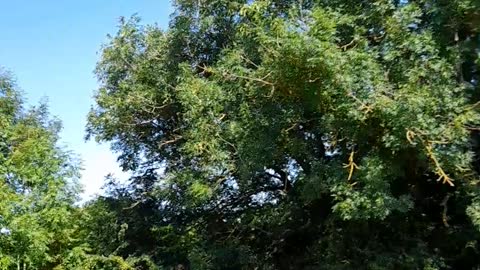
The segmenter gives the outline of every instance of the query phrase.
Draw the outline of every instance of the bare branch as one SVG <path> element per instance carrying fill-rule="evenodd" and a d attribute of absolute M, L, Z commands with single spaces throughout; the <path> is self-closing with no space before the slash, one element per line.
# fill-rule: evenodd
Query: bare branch
<path fill-rule="evenodd" d="M 444 226 L 448 228 L 449 226 L 448 222 L 448 218 L 447 214 L 448 208 L 447 204 L 450 197 L 450 194 L 447 194 L 444 198 L 441 204 L 442 207 L 443 205 L 442 217 L 442 221 L 444 225 Z"/>
<path fill-rule="evenodd" d="M 183 136 L 178 136 L 173 139 L 160 143 L 158 147 L 161 148 L 166 145 L 174 143 L 183 138 Z"/>

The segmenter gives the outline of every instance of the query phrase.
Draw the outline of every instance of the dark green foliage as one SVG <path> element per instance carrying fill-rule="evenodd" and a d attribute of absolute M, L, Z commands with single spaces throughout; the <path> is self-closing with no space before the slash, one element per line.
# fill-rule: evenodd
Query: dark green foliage
<path fill-rule="evenodd" d="M 133 173 L 129 183 L 121 184 L 108 177 L 104 195 L 79 208 L 73 206 L 76 190 L 77 165 L 70 155 L 56 146 L 59 124 L 49 119 L 44 105 L 26 112 L 12 82 L 6 77 L 0 78 L 0 167 L 1 172 L 0 215 L 0 230 L 0 269 L 13 269 L 241 269 L 479 269 L 480 261 L 479 127 L 480 2 L 473 0 L 421 0 L 415 1 L 311 0 L 201 1 L 178 0 L 168 30 L 163 31 L 154 26 L 141 26 L 139 18 L 122 19 L 119 30 L 104 47 L 96 72 L 101 83 L 88 119 L 87 137 L 111 143 L 124 170 Z"/>
<path fill-rule="evenodd" d="M 141 230 L 146 245 L 156 245 L 155 249 L 145 249 L 140 245 L 122 256 L 146 254 L 162 265 L 171 266 L 181 263 L 194 269 L 421 269 L 472 269 L 478 266 L 479 215 L 478 196 L 478 98 L 479 2 L 475 1 L 341 1 L 177 1 L 169 31 L 162 32 L 154 27 L 142 27 L 136 18 L 123 22 L 119 31 L 105 47 L 97 71 L 102 86 L 96 97 L 97 104 L 89 114 L 88 135 L 112 143 L 124 168 L 132 171 L 135 176 L 121 197 L 110 197 L 116 208 L 128 201 L 128 209 L 115 214 L 117 218 L 126 215 L 134 220 L 124 222 Z M 160 228 L 173 228 L 169 240 L 147 236 Z M 176 260 L 166 261 L 159 246 L 166 248 Z M 178 249 L 172 242 L 185 243 Z"/>

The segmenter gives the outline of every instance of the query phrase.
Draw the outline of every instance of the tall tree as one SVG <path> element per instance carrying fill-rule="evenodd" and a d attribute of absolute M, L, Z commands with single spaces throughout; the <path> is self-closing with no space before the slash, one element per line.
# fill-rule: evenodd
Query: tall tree
<path fill-rule="evenodd" d="M 61 126 L 57 120 L 49 118 L 46 105 L 42 105 L 26 110 L 13 80 L 7 74 L 1 73 L 0 78 L 0 207 L 0 269 L 51 269 L 63 263 L 63 258 L 67 256 L 76 241 L 74 233 L 76 229 L 74 221 L 76 211 L 73 203 L 77 200 L 78 187 L 78 162 L 73 155 L 58 146 L 58 133 Z"/>
<path fill-rule="evenodd" d="M 469 269 L 479 265 L 477 249 L 480 204 L 478 195 L 478 96 L 479 2 L 467 0 L 443 1 L 362 1 L 333 0 L 313 1 L 191 1 L 176 1 L 176 9 L 169 31 L 163 32 L 154 26 L 142 27 L 137 18 L 122 21 L 119 31 L 104 48 L 97 70 L 101 86 L 96 96 L 96 105 L 89 114 L 88 134 L 98 140 L 111 142 L 124 169 L 132 171 L 134 176 L 125 194 L 132 203 L 126 210 L 150 208 L 147 220 L 134 222 L 150 231 L 171 226 L 181 235 L 191 235 L 199 240 L 184 246 L 185 259 L 175 263 L 191 264 L 192 269 L 305 269 Z M 155 257 L 156 251 L 144 252 Z"/>

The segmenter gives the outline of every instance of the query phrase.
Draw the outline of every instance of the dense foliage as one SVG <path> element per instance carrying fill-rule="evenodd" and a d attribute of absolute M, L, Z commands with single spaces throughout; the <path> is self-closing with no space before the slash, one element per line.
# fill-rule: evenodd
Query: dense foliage
<path fill-rule="evenodd" d="M 118 224 L 114 231 L 125 229 L 123 241 L 103 250 L 113 250 L 122 257 L 148 255 L 158 264 L 169 266 L 179 264 L 195 269 L 468 269 L 478 267 L 478 228 L 480 219 L 478 195 L 478 98 L 479 2 L 466 0 L 442 1 L 341 1 L 240 1 L 185 1 L 177 1 L 169 30 L 164 32 L 154 26 L 142 26 L 136 18 L 122 21 L 119 31 L 104 48 L 97 72 L 101 85 L 89 118 L 88 134 L 98 140 L 111 142 L 124 169 L 135 174 L 128 186 L 110 185 L 111 195 L 93 202 L 91 207 L 105 207 Z"/>
<path fill-rule="evenodd" d="M 81 208 L 77 205 L 80 188 L 78 184 L 80 163 L 75 155 L 61 147 L 58 142 L 61 125 L 59 121 L 48 116 L 47 106 L 43 103 L 36 107 L 26 108 L 20 92 L 9 74 L 3 71 L 0 75 L 0 235 L 0 269 L 5 270 L 15 269 L 20 270 L 86 270 L 115 269 L 132 270 L 144 265 L 150 269 L 157 269 L 148 258 L 144 257 L 126 259 L 109 253 L 105 255 L 101 252 L 95 253 L 97 249 L 109 251 L 106 247 L 112 236 L 111 231 L 105 230 L 103 236 L 106 241 L 104 246 L 92 240 L 92 234 L 97 232 L 97 227 L 92 228 L 92 225 L 116 230 L 115 221 L 111 219 L 104 219 L 107 225 L 94 223 L 109 215 L 99 206 L 94 208 L 86 207 Z M 97 242 L 102 238 L 95 238 Z"/>
<path fill-rule="evenodd" d="M 168 31 L 141 24 L 139 18 L 123 19 L 118 31 L 103 48 L 96 72 L 100 85 L 88 118 L 87 137 L 111 144 L 123 169 L 133 174 L 128 184 L 107 178 L 104 194 L 80 208 L 72 207 L 72 195 L 66 180 L 73 171 L 60 164 L 70 164 L 54 145 L 55 132 L 40 113 L 21 114 L 16 107 L 0 113 L 21 119 L 8 122 L 12 129 L 22 130 L 19 140 L 11 131 L 7 141 L 18 142 L 32 126 L 45 143 L 20 148 L 19 155 L 10 146 L 0 164 L 12 164 L 13 170 L 4 173 L 8 199 L 1 202 L 2 227 L 9 229 L 1 243 L 2 264 L 28 263 L 35 269 L 49 269 L 55 263 L 59 269 L 437 269 L 480 269 L 479 108 L 480 1 L 476 0 L 210 0 L 177 0 Z M 5 104 L 18 104 L 13 96 Z M 49 164 L 36 165 L 36 158 Z M 19 205 L 30 210 L 13 210 Z M 10 241 L 24 241 L 29 244 L 17 244 Z"/>
<path fill-rule="evenodd" d="M 73 221 L 77 213 L 73 205 L 77 197 L 78 187 L 76 183 L 78 176 L 78 163 L 72 155 L 59 147 L 57 143 L 60 126 L 58 121 L 49 119 L 46 106 L 42 105 L 27 110 L 23 107 L 21 98 L 13 80 L 3 72 L 0 76 L 0 188 L 0 269 L 50 269 L 63 263 L 78 240 L 75 234 L 77 227 Z"/>

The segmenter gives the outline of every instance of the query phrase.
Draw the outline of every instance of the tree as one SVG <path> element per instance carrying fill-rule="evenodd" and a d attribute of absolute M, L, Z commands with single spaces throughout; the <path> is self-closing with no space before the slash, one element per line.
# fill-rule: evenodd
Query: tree
<path fill-rule="evenodd" d="M 97 72 L 101 87 L 96 96 L 96 105 L 89 114 L 88 136 L 111 143 L 124 169 L 135 174 L 124 195 L 132 202 L 128 209 L 149 208 L 154 218 L 133 222 L 151 229 L 168 224 L 182 235 L 200 238 L 179 253 L 187 254 L 187 261 L 173 262 L 191 264 L 193 269 L 251 269 L 253 265 L 265 269 L 469 269 L 479 265 L 477 250 L 479 217 L 478 188 L 478 67 L 479 29 L 477 20 L 480 4 L 469 0 L 441 1 L 342 1 L 221 1 L 185 1 L 176 1 L 176 9 L 169 30 L 164 32 L 153 26 L 142 27 L 137 18 L 122 20 L 119 31 L 104 48 Z M 145 252 L 153 257 L 157 251 Z"/>
<path fill-rule="evenodd" d="M 0 78 L 0 186 L 0 229 L 0 269 L 51 269 L 56 266 L 62 264 L 63 257 L 67 255 L 75 242 L 75 221 L 76 210 L 73 204 L 77 200 L 78 187 L 77 183 L 78 175 L 78 162 L 72 154 L 64 150 L 57 145 L 58 133 L 61 127 L 57 120 L 49 118 L 46 105 L 42 105 L 25 110 L 22 103 L 22 99 L 13 81 L 6 73 L 1 73 Z"/>

